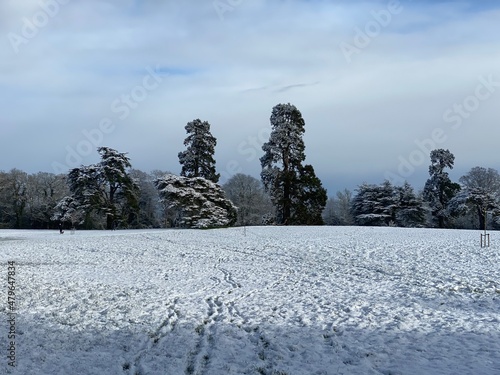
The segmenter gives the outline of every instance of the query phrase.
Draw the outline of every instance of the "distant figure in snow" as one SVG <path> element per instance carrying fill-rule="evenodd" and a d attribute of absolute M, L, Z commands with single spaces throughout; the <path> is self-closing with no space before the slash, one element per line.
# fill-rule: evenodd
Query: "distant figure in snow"
<path fill-rule="evenodd" d="M 62 223 L 59 223 L 59 228 L 60 234 L 63 234 L 64 232 L 63 228 Z"/>

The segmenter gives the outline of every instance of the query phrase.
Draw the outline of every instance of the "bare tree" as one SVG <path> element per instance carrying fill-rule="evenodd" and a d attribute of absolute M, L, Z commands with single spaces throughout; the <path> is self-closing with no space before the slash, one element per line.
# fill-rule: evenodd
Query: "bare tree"
<path fill-rule="evenodd" d="M 238 207 L 238 214 L 237 225 L 258 225 L 262 224 L 263 217 L 267 214 L 272 213 L 271 204 L 269 197 L 265 192 L 262 183 L 257 179 L 249 175 L 239 174 L 233 175 L 223 186 L 228 198 Z"/>
<path fill-rule="evenodd" d="M 1 209 L 4 223 L 7 223 L 8 227 L 19 229 L 27 226 L 26 210 L 28 199 L 28 175 L 27 173 L 17 169 L 12 169 L 9 173 L 3 173 L 0 177 L 0 191 Z"/>
<path fill-rule="evenodd" d="M 330 197 L 326 205 L 323 215 L 324 220 L 326 225 L 343 225 L 345 226 L 354 224 L 354 219 L 352 215 L 351 209 L 352 197 L 352 193 L 349 189 L 345 189 L 342 191 L 337 191 L 336 196 L 334 197 Z"/>
<path fill-rule="evenodd" d="M 65 175 L 56 175 L 51 173 L 39 172 L 39 173 L 28 176 L 28 184 L 27 209 L 31 228 L 51 228 L 51 218 L 54 214 L 54 210 L 60 200 L 69 194 Z"/>

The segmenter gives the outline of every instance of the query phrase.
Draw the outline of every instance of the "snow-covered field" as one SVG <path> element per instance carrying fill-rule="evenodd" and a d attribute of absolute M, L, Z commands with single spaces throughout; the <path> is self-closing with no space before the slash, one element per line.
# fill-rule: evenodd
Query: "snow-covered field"
<path fill-rule="evenodd" d="M 196 231 L 187 230 L 92 232 L 59 235 L 57 231 L 0 231 L 0 309 L 4 318 L 7 311 L 7 270 L 9 261 L 15 261 L 18 312 L 16 323 L 16 369 L 7 365 L 8 325 L 6 317 L 0 323 L 1 374 L 118 374 L 122 375 L 185 374 L 500 374 L 500 248 L 496 233 L 492 232 L 492 247 L 480 249 L 478 231 L 378 228 L 326 227 L 257 227 L 232 229 Z"/>

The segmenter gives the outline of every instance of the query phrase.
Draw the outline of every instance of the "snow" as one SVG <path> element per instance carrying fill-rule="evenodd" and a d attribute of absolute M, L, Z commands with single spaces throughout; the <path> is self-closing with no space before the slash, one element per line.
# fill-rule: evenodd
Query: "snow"
<path fill-rule="evenodd" d="M 177 211 L 176 227 L 199 228 L 205 228 L 226 227 L 235 223 L 237 214 L 236 208 L 230 200 L 226 199 L 224 190 L 217 184 L 209 180 L 202 177 L 190 177 L 178 176 L 171 174 L 164 175 L 164 177 L 157 179 L 155 183 L 159 191 L 162 201 L 166 204 L 168 208 L 172 208 Z"/>
<path fill-rule="evenodd" d="M 354 227 L 251 227 L 211 230 L 82 231 L 61 235 L 56 231 L 18 231 L 0 230 L 1 281 L 7 283 L 7 261 L 16 261 L 16 295 L 18 304 L 16 350 L 17 368 L 8 367 L 5 354 L 1 356 L 0 373 L 13 374 L 275 374 L 500 374 L 500 291 L 499 248 L 492 232 L 492 248 L 479 248 L 479 231 Z M 4 348 L 7 340 L 7 324 L 4 318 L 0 326 L 0 339 Z M 7 301 L 4 285 L 0 293 L 1 301 Z M 1 302 L 0 309 L 5 317 L 6 304 Z"/>

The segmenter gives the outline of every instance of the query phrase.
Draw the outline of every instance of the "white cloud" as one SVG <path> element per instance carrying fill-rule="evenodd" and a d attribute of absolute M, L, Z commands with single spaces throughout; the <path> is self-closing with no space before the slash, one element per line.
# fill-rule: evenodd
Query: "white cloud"
<path fill-rule="evenodd" d="M 328 180 L 351 172 L 361 184 L 368 172 L 382 180 L 385 171 L 397 168 L 398 156 L 411 153 L 416 138 L 427 137 L 435 127 L 443 126 L 442 114 L 449 106 L 473 92 L 479 76 L 496 74 L 500 80 L 500 55 L 495 48 L 499 41 L 498 10 L 472 11 L 464 6 L 403 3 L 404 8 L 379 35 L 348 64 L 339 48 L 340 42 L 351 42 L 356 27 L 363 28 L 371 16 L 370 11 L 385 9 L 386 3 L 307 1 L 243 1 L 221 20 L 209 0 L 185 3 L 169 1 L 72 1 L 62 7 L 59 13 L 26 44 L 21 45 L 17 54 L 9 47 L 8 32 L 21 32 L 23 17 L 30 17 L 39 10 L 39 2 L 4 2 L 0 7 L 3 22 L 0 31 L 4 37 L 0 57 L 0 79 L 3 127 L 9 126 L 9 141 L 0 150 L 0 170 L 16 167 L 30 171 L 49 170 L 53 161 L 64 160 L 66 146 L 74 147 L 81 139 L 81 130 L 96 127 L 103 117 L 116 115 L 109 110 L 113 100 L 128 92 L 141 82 L 147 67 L 160 66 L 164 79 L 161 85 L 104 139 L 106 144 L 131 152 L 132 161 L 146 168 L 178 170 L 176 155 L 181 150 L 186 122 L 198 117 L 211 121 L 214 135 L 219 139 L 217 153 L 219 167 L 236 159 L 245 172 L 258 173 L 258 157 L 249 162 L 238 151 L 239 144 L 269 125 L 271 107 L 280 102 L 292 102 L 303 112 L 306 122 L 306 151 L 321 178 Z M 495 131 L 495 112 L 489 102 L 467 121 L 478 132 L 456 131 L 448 146 L 459 160 L 471 156 L 469 144 L 482 144 L 475 154 L 482 155 L 486 163 L 492 159 L 483 149 L 494 146 L 494 137 L 483 140 L 481 130 Z M 490 101 L 498 102 L 500 91 Z M 334 188 L 343 188 L 339 180 Z"/>

